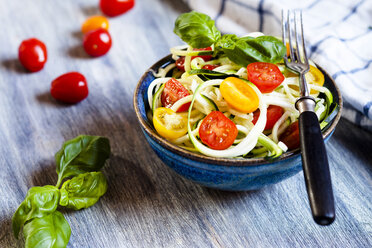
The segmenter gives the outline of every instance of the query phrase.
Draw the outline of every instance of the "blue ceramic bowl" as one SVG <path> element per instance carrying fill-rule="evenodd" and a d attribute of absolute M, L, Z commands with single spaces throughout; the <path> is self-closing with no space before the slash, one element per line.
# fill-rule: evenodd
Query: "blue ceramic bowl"
<path fill-rule="evenodd" d="M 296 174 L 302 169 L 301 164 L 301 154 L 299 149 L 285 153 L 278 159 L 274 161 L 263 159 L 223 158 L 215 158 L 192 152 L 183 149 L 171 143 L 158 135 L 147 115 L 149 108 L 147 97 L 147 90 L 149 85 L 154 79 L 152 71 L 156 71 L 172 62 L 171 54 L 156 63 L 142 76 L 136 88 L 134 95 L 134 108 L 144 135 L 149 144 L 162 161 L 180 175 L 194 182 L 204 186 L 223 190 L 238 191 L 255 190 L 271 184 L 277 183 Z M 337 114 L 323 132 L 324 141 L 327 141 L 331 136 L 341 116 L 342 100 L 339 90 L 330 76 L 321 69 L 325 76 L 325 85 L 332 93 L 336 102 L 338 102 L 340 108 Z"/>

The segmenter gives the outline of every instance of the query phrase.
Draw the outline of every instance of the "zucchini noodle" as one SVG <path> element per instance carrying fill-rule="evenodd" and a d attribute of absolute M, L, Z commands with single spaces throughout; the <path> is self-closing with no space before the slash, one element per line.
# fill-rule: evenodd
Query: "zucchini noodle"
<path fill-rule="evenodd" d="M 281 133 L 278 132 L 280 127 L 284 124 L 288 117 L 289 117 L 290 113 L 289 111 L 286 111 L 276 123 L 274 124 L 271 135 L 272 140 L 277 143 L 279 142 L 279 138 L 278 137 Z M 284 131 L 282 128 L 280 131 Z"/>
<path fill-rule="evenodd" d="M 155 79 L 149 86 L 148 91 L 148 102 L 151 109 L 153 109 L 152 102 L 153 104 L 153 97 L 154 92 L 153 92 L 156 86 L 163 84 L 170 80 L 172 78 L 157 78 L 159 79 Z M 157 91 L 156 89 L 155 91 Z"/>
<path fill-rule="evenodd" d="M 160 68 L 158 72 L 157 73 L 153 71 L 152 72 L 155 77 L 159 78 L 163 78 L 167 75 L 169 71 L 176 67 L 175 63 L 171 63 L 173 64 L 170 64 L 164 68 Z"/>

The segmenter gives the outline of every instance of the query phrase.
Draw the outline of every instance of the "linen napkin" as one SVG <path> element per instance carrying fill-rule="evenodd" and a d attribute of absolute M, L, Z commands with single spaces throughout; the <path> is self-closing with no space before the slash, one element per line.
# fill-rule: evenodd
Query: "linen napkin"
<path fill-rule="evenodd" d="M 367 130 L 372 131 L 372 0 L 304 0 L 300 1 L 288 0 L 185 0 L 192 9 L 206 14 L 214 19 L 219 30 L 224 33 L 233 33 L 240 36 L 250 32 L 259 31 L 269 35 L 281 36 L 281 9 L 301 9 L 303 13 L 304 34 L 307 45 L 308 56 L 326 70 L 336 82 L 341 91 L 344 102 L 344 108 L 342 116 Z"/>

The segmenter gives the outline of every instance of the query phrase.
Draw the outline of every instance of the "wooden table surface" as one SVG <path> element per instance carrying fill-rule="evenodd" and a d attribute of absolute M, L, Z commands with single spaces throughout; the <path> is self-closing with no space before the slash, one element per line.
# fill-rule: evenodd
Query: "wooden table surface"
<path fill-rule="evenodd" d="M 104 171 L 108 179 L 109 187 L 107 192 L 96 205 L 88 209 L 79 211 L 62 211 L 71 225 L 72 233 L 68 247 L 372 247 L 372 135 L 342 118 L 327 146 L 336 203 L 337 218 L 333 225 L 326 227 L 317 226 L 311 218 L 302 172 L 280 183 L 254 192 L 224 192 L 201 187 L 178 176 L 161 162 L 146 143 L 139 127 L 132 105 L 132 97 L 135 86 L 142 73 L 157 60 L 168 54 L 170 47 L 180 44 L 180 40 L 172 33 L 174 21 L 178 14 L 189 9 L 180 1 L 162 0 L 138 0 L 134 9 L 119 17 L 110 19 L 110 30 L 113 40 L 113 47 L 105 57 L 91 58 L 84 53 L 81 44 L 80 24 L 89 16 L 99 13 L 96 1 L 0 0 L 0 21 L 1 25 L 0 50 L 0 247 L 23 247 L 23 241 L 14 239 L 11 230 L 11 217 L 30 187 L 56 183 L 54 155 L 64 141 L 80 134 L 102 135 L 111 139 L 112 155 Z M 54 101 L 49 94 L 50 82 L 59 75 L 70 71 L 78 71 L 84 74 L 88 81 L 90 93 L 87 99 L 76 105 L 63 105 Z M 22 39 L 36 37 L 44 41 L 48 48 L 48 61 L 44 69 L 37 73 L 26 73 L 17 60 L 18 47 Z"/>

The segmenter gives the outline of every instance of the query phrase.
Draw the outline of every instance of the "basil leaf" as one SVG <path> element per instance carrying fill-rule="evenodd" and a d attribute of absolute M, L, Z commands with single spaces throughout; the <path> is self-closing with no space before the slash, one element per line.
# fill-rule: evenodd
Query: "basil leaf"
<path fill-rule="evenodd" d="M 18 238 L 19 231 L 26 222 L 34 218 L 39 217 L 39 218 L 49 214 L 55 211 L 58 205 L 59 197 L 59 191 L 57 187 L 48 185 L 41 187 L 32 187 L 28 192 L 24 201 L 20 205 L 14 214 L 12 218 L 12 222 L 13 232 L 16 238 Z"/>
<path fill-rule="evenodd" d="M 66 247 L 69 241 L 71 233 L 70 227 L 68 223 L 64 217 L 58 210 L 54 212 L 41 218 L 36 218 L 26 224 L 23 231 L 25 239 L 25 248 L 33 248 L 35 247 L 40 248 L 48 247 L 46 248 L 59 248 Z"/>
<path fill-rule="evenodd" d="M 75 176 L 86 172 L 97 171 L 103 167 L 106 160 L 110 154 L 110 146 L 109 141 L 106 137 L 93 136 L 81 135 L 77 137 L 64 143 L 61 149 L 55 155 L 56 164 L 58 176 L 57 188 L 60 185 L 63 179 L 71 176 Z"/>
<path fill-rule="evenodd" d="M 220 39 L 221 34 L 216 28 L 213 20 L 209 16 L 199 12 L 191 11 L 192 12 L 182 14 L 177 18 L 175 24 L 174 33 L 179 36 L 182 40 L 194 48 L 202 48 L 209 47 Z"/>
<path fill-rule="evenodd" d="M 239 65 L 244 67 L 251 63 L 256 62 L 260 62 L 277 63 L 281 61 L 283 57 L 286 53 L 286 48 L 281 41 L 276 38 L 272 36 L 261 36 L 256 38 L 250 37 L 245 37 L 239 38 L 235 35 L 225 35 L 216 43 L 217 50 L 222 50 L 230 60 Z"/>
<path fill-rule="evenodd" d="M 91 172 L 89 173 L 82 174 L 67 181 L 62 185 L 61 191 L 60 205 L 77 210 L 83 208 L 87 208 L 95 204 L 99 199 L 103 195 L 104 195 L 107 189 L 107 182 L 105 176 L 100 172 Z"/>

